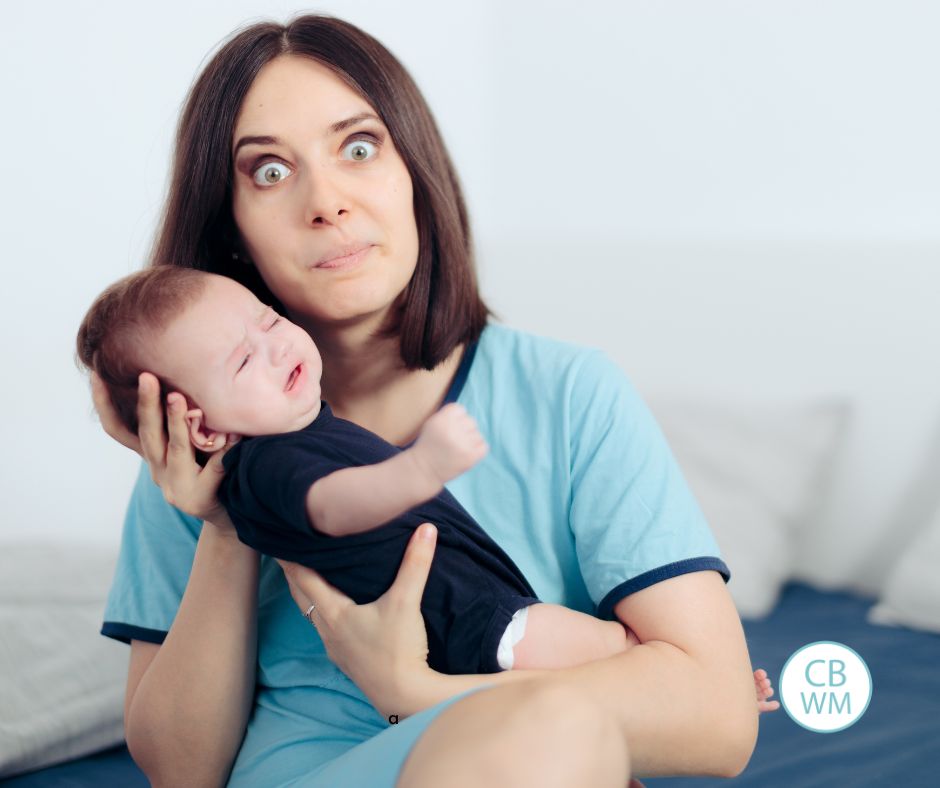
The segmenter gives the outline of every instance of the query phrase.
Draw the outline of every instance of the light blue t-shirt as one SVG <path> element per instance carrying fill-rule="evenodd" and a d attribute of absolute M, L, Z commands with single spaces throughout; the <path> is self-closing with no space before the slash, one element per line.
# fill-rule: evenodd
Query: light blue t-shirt
<path fill-rule="evenodd" d="M 541 599 L 612 620 L 614 605 L 627 595 L 668 578 L 694 571 L 717 570 L 727 582 L 730 575 L 713 537 L 652 416 L 621 370 L 600 351 L 538 337 L 491 323 L 472 352 L 468 352 L 447 398 L 466 406 L 491 448 L 485 460 L 446 486 L 521 570 Z M 273 560 L 262 558 L 259 594 L 257 690 L 255 705 L 231 778 L 231 785 L 281 785 L 300 778 L 390 727 L 353 684 L 326 656 L 321 640 L 291 599 L 280 569 Z M 187 582 L 201 523 L 170 507 L 143 467 L 130 502 L 116 575 L 106 607 L 103 635 L 161 643 L 173 620 Z"/>

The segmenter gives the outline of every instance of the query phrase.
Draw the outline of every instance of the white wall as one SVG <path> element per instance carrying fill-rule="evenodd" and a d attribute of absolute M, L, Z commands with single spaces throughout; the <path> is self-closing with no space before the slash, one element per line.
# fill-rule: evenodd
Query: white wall
<path fill-rule="evenodd" d="M 564 338 L 605 346 L 644 390 L 727 391 L 763 396 L 836 394 L 852 397 L 857 417 L 832 517 L 857 527 L 858 543 L 834 580 L 878 572 L 871 551 L 896 550 L 932 502 L 935 487 L 924 460 L 940 465 L 940 374 L 937 370 L 940 278 L 940 102 L 936 101 L 940 7 L 930 2 L 834 0 L 619 2 L 371 2 L 320 3 L 377 35 L 405 61 L 426 93 L 455 157 L 471 205 L 486 296 L 509 322 Z M 169 0 L 161 4 L 98 3 L 87 9 L 63 1 L 7 11 L 0 37 L 0 75 L 4 107 L 0 138 L 7 158 L 0 207 L 6 292 L 14 294 L 1 312 L 6 452 L 0 461 L 3 533 L 116 541 L 135 458 L 101 434 L 92 417 L 85 383 L 70 362 L 75 330 L 88 304 L 107 283 L 142 264 L 160 205 L 176 113 L 194 73 L 214 45 L 238 24 L 263 16 L 285 19 L 297 9 L 290 4 L 235 1 L 197 4 Z"/>

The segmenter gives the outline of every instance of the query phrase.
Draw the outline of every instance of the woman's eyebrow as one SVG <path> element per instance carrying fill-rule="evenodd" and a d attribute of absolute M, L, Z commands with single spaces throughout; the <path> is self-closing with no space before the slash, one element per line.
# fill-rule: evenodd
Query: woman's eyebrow
<path fill-rule="evenodd" d="M 381 123 L 381 119 L 373 113 L 369 112 L 363 112 L 332 124 L 329 128 L 329 133 L 339 133 L 366 120 L 374 120 Z"/>
<path fill-rule="evenodd" d="M 240 138 L 233 149 L 233 156 L 237 153 L 240 148 L 246 145 L 278 145 L 282 143 L 278 138 L 271 136 L 245 136 Z"/>
<path fill-rule="evenodd" d="M 331 134 L 339 133 L 364 121 L 371 120 L 382 122 L 378 116 L 370 112 L 362 112 L 348 118 L 335 122 L 329 126 L 328 131 Z M 246 145 L 282 145 L 281 139 L 268 135 L 242 136 L 235 145 L 233 149 L 233 157 L 238 152 L 240 148 Z"/>

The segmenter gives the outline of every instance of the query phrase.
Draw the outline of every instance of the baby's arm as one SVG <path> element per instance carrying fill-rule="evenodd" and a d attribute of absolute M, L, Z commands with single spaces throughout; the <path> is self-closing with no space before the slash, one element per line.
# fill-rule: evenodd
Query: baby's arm
<path fill-rule="evenodd" d="M 340 536 L 367 531 L 389 521 L 439 493 L 445 483 L 472 467 L 486 454 L 487 448 L 473 420 L 459 404 L 449 404 L 428 419 L 413 446 L 380 463 L 341 469 L 317 480 L 307 493 L 306 508 L 311 525 L 318 531 L 331 536 Z"/>

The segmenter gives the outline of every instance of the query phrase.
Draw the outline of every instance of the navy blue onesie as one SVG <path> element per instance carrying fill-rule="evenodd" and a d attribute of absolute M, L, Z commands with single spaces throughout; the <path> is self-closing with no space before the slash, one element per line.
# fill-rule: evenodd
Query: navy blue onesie
<path fill-rule="evenodd" d="M 539 601 L 523 574 L 505 552 L 482 529 L 447 490 L 388 523 L 362 533 L 333 538 L 312 529 L 307 518 L 306 494 L 315 481 L 341 468 L 379 463 L 402 451 L 360 426 L 334 416 L 325 401 L 316 420 L 297 432 L 243 439 L 222 458 L 226 472 L 219 494 L 242 542 L 264 554 L 306 565 L 359 604 L 372 602 L 388 589 L 396 577 L 410 536 L 425 521 L 438 527 L 437 546 L 421 605 L 427 631 L 430 668 L 448 674 L 499 673 L 496 656 L 498 644 L 514 613 Z"/>

